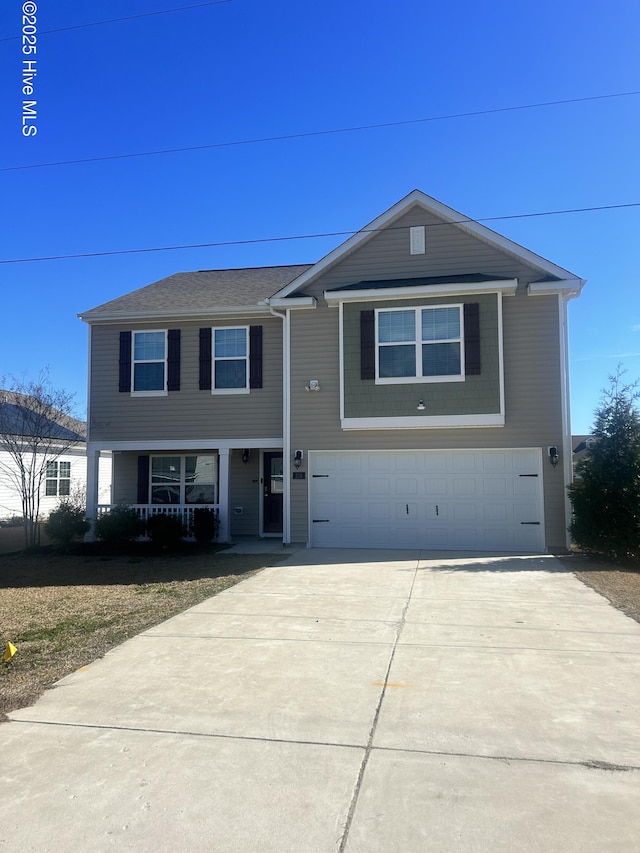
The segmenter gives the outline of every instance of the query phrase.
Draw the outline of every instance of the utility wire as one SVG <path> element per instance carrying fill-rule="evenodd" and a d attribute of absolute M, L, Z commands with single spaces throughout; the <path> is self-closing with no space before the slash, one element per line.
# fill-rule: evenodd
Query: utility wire
<path fill-rule="evenodd" d="M 0 167 L 1 172 L 60 166 L 161 155 L 221 148 L 314 137 L 384 128 L 415 125 L 423 123 L 518 111 L 552 106 L 578 103 L 640 95 L 640 90 L 595 96 L 559 100 L 457 113 L 447 114 L 422 118 L 306 132 L 266 137 L 262 137 L 194 146 L 131 153 L 18 166 Z"/>
<path fill-rule="evenodd" d="M 206 2 L 193 5 L 160 10 L 117 18 L 85 23 L 47 30 L 39 30 L 38 35 L 48 34 L 84 28 L 147 17 L 177 12 L 199 8 L 217 5 L 224 3 L 232 2 L 232 0 L 211 0 L 211 2 Z M 0 42 L 6 42 L 20 39 L 21 35 L 0 38 Z"/>
<path fill-rule="evenodd" d="M 400 230 L 406 226 L 392 226 L 379 229 L 364 229 L 274 237 L 180 245 L 152 247 L 50 256 L 0 260 L 0 264 L 14 264 L 41 261 L 64 260 L 169 251 L 271 243 L 322 238 L 351 236 L 361 233 L 375 233 L 379 231 Z M 488 217 L 476 219 L 466 218 L 438 223 L 426 223 L 424 227 L 429 228 L 453 225 L 548 216 L 640 207 L 640 202 L 623 204 L 599 206 L 529 213 Z"/>

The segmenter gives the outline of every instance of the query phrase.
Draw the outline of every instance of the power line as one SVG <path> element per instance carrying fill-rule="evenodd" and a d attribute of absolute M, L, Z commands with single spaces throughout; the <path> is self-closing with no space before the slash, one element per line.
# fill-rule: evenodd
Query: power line
<path fill-rule="evenodd" d="M 49 34 L 101 25 L 170 13 L 217 5 L 224 3 L 232 2 L 232 0 L 211 0 L 211 2 L 206 2 L 193 5 L 180 7 L 137 14 L 124 17 L 109 19 L 47 30 L 39 30 L 38 35 Z M 15 36 L 0 38 L 0 42 L 4 42 L 21 39 L 20 35 Z"/>
<path fill-rule="evenodd" d="M 390 226 L 383 229 L 364 229 L 262 238 L 181 245 L 152 247 L 50 256 L 0 260 L 0 264 L 13 264 L 43 261 L 64 260 L 157 252 L 258 244 L 333 237 L 350 237 L 358 233 L 375 233 L 379 231 L 401 230 L 402 226 Z M 429 228 L 453 225 L 548 216 L 640 207 L 640 202 L 614 205 L 609 205 L 497 216 L 474 219 L 468 218 L 439 223 L 426 223 L 424 227 Z"/>
<path fill-rule="evenodd" d="M 424 123 L 540 108 L 545 107 L 578 103 L 640 95 L 640 90 L 595 96 L 567 99 L 449 114 L 421 118 L 298 133 L 231 141 L 201 145 L 132 153 L 78 159 L 0 168 L 1 172 L 53 167 L 170 154 L 238 146 L 307 138 L 385 128 L 414 125 Z"/>

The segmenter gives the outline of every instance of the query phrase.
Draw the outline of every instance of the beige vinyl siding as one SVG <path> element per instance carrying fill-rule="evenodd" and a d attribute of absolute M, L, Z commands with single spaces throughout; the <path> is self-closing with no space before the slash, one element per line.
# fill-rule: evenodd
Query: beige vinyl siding
<path fill-rule="evenodd" d="M 315 281 L 304 287 L 304 292 L 321 298 L 324 291 L 334 289 L 361 281 L 395 279 L 428 276 L 457 275 L 480 273 L 506 278 L 527 277 L 529 281 L 546 278 L 545 274 L 525 265 L 521 261 L 450 224 L 442 224 L 441 220 L 419 208 L 414 208 L 390 225 L 389 229 L 375 235 L 366 243 L 353 251 Z M 422 224 L 426 226 L 426 254 L 414 255 L 409 254 L 409 227 Z"/>
<path fill-rule="evenodd" d="M 113 457 L 113 503 L 124 505 L 136 504 L 138 493 L 137 489 L 138 469 L 138 453 L 132 452 L 120 453 L 116 452 Z"/>
<path fill-rule="evenodd" d="M 245 465 L 242 461 L 242 450 L 235 450 L 231 452 L 230 468 L 230 502 L 229 507 L 230 529 L 232 536 L 247 535 L 259 535 L 259 502 L 261 498 L 260 473 L 260 452 L 256 450 L 251 452 L 249 460 Z M 239 515 L 235 513 L 235 507 L 242 507 L 243 512 Z"/>
<path fill-rule="evenodd" d="M 263 387 L 246 393 L 217 395 L 199 389 L 199 329 L 207 323 L 170 323 L 166 328 L 181 328 L 181 389 L 164 396 L 133 397 L 128 393 L 118 391 L 119 336 L 121 331 L 165 328 L 156 324 L 97 325 L 92 328 L 90 435 L 92 441 L 121 441 L 170 440 L 174 441 L 208 439 L 246 439 L 249 445 L 251 437 L 282 438 L 282 320 L 270 317 L 258 319 L 211 321 L 211 327 L 263 325 Z"/>
<path fill-rule="evenodd" d="M 344 414 L 346 418 L 415 416 L 418 400 L 423 399 L 426 405 L 425 415 L 495 414 L 500 412 L 498 325 L 498 296 L 494 294 L 484 294 L 476 296 L 390 300 L 367 303 L 349 303 L 344 305 L 343 332 L 344 336 L 345 400 Z M 437 306 L 465 303 L 474 302 L 480 304 L 482 374 L 466 376 L 464 382 L 428 382 L 381 384 L 377 385 L 374 380 L 360 380 L 360 311 L 368 309 Z"/>
<path fill-rule="evenodd" d="M 562 412 L 560 362 L 560 314 L 557 296 L 531 297 L 520 291 L 517 296 L 503 298 L 505 393 L 505 426 L 500 428 L 481 428 L 342 431 L 340 424 L 339 399 L 338 312 L 321 303 L 315 312 L 292 312 L 292 447 L 308 450 L 448 448 L 479 448 L 541 447 L 545 457 L 543 462 L 547 541 L 548 547 L 563 547 L 565 540 L 564 488 L 562 464 L 553 469 L 546 459 L 546 448 L 550 445 L 562 446 Z M 292 541 L 307 541 L 307 481 L 292 481 Z M 303 388 L 310 378 L 319 379 L 321 391 L 309 394 Z"/>

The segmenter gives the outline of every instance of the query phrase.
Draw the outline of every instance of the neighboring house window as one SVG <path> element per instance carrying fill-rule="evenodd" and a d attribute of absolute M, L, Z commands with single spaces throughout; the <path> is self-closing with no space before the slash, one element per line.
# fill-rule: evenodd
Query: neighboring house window
<path fill-rule="evenodd" d="M 448 305 L 433 307 L 404 308 L 398 310 L 376 309 L 376 339 L 377 345 L 376 382 L 381 383 L 447 381 L 464 381 L 464 355 L 462 305 Z"/>
<path fill-rule="evenodd" d="M 135 395 L 162 395 L 170 391 L 180 390 L 180 330 L 164 330 L 120 332 L 120 352 L 119 391 L 130 392 Z"/>
<path fill-rule="evenodd" d="M 152 504 L 213 504 L 217 502 L 217 456 L 213 454 L 200 455 L 152 456 L 150 467 L 150 495 Z"/>
<path fill-rule="evenodd" d="M 208 390 L 215 394 L 224 394 L 247 393 L 251 389 L 262 388 L 262 326 L 222 327 L 200 329 L 200 341 L 199 386 L 200 390 Z"/>
<path fill-rule="evenodd" d="M 71 462 L 47 462 L 46 467 L 46 471 L 45 492 L 46 496 L 70 496 L 70 486 Z"/>

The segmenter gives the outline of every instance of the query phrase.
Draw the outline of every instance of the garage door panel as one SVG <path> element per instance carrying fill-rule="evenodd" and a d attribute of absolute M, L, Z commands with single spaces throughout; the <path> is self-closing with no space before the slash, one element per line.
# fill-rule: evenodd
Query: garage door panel
<path fill-rule="evenodd" d="M 419 482 L 415 477 L 407 478 L 400 477 L 396 479 L 394 486 L 395 486 L 394 490 L 396 495 L 410 496 L 413 497 L 417 496 L 421 491 Z"/>
<path fill-rule="evenodd" d="M 423 458 L 422 469 L 425 473 L 432 473 L 437 474 L 447 470 L 450 463 L 449 454 L 445 453 L 440 454 L 431 454 Z"/>
<path fill-rule="evenodd" d="M 424 490 L 426 495 L 433 496 L 439 496 L 446 497 L 449 492 L 449 481 L 443 478 L 432 478 L 430 477 L 424 480 Z"/>
<path fill-rule="evenodd" d="M 369 480 L 365 480 L 367 492 L 371 496 L 389 496 L 393 493 L 392 486 L 392 480 L 387 477 L 382 478 L 374 475 Z"/>
<path fill-rule="evenodd" d="M 501 496 L 505 496 L 513 492 L 512 481 L 508 481 L 503 478 L 487 478 L 482 480 L 483 494 L 488 497 Z"/>
<path fill-rule="evenodd" d="M 473 495 L 475 495 L 477 491 L 477 480 L 470 478 L 455 478 L 452 483 L 453 488 L 452 490 L 454 495 L 458 497 Z"/>
<path fill-rule="evenodd" d="M 457 503 L 452 506 L 452 517 L 457 522 L 465 521 L 476 522 L 478 519 L 478 512 L 483 509 L 476 504 L 470 503 Z"/>
<path fill-rule="evenodd" d="M 527 477 L 517 476 L 519 477 L 513 481 L 513 492 L 515 496 L 527 496 L 536 497 L 538 494 L 540 486 L 538 477 Z"/>
<path fill-rule="evenodd" d="M 311 544 L 320 546 L 367 547 L 408 547 L 473 550 L 543 550 L 541 450 L 491 451 L 398 451 L 310 452 Z"/>

